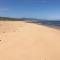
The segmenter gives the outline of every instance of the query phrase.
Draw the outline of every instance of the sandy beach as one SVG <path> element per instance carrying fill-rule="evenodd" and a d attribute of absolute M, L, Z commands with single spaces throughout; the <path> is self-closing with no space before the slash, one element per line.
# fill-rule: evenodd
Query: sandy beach
<path fill-rule="evenodd" d="M 0 21 L 0 60 L 60 60 L 60 30 L 59 29 L 55 29 L 53 28 L 40 25 L 39 25 L 32 23 L 28 23 L 21 21 Z"/>

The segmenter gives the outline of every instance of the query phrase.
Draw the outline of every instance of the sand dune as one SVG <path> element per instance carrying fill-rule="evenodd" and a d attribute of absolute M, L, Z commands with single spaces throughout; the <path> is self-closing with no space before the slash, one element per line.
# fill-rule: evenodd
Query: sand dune
<path fill-rule="evenodd" d="M 44 26 L 31 23 L 28 23 L 20 21 L 0 21 L 0 60 L 60 60 L 60 30 L 58 30 Z"/>

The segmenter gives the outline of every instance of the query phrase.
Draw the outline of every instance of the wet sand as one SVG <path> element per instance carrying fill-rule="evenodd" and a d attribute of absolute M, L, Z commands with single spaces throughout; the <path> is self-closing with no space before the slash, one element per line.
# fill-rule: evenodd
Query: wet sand
<path fill-rule="evenodd" d="M 59 30 L 52 28 L 41 25 L 34 24 L 32 23 L 28 23 L 20 21 L 0 21 L 0 60 L 60 60 L 60 30 Z"/>

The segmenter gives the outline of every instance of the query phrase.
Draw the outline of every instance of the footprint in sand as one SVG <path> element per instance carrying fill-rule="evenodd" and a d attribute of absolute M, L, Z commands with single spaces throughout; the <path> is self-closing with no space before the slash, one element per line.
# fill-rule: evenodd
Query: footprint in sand
<path fill-rule="evenodd" d="M 1 39 L 0 42 L 2 41 Z"/>

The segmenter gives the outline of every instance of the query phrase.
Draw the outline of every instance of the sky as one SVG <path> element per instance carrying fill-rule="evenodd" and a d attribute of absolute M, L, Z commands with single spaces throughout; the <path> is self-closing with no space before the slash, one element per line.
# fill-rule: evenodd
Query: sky
<path fill-rule="evenodd" d="M 31 18 L 42 19 L 46 19 L 52 20 L 56 19 L 54 20 L 59 19 L 60 19 L 60 0 L 0 0 L 0 16 L 7 17 L 20 18 Z"/>

